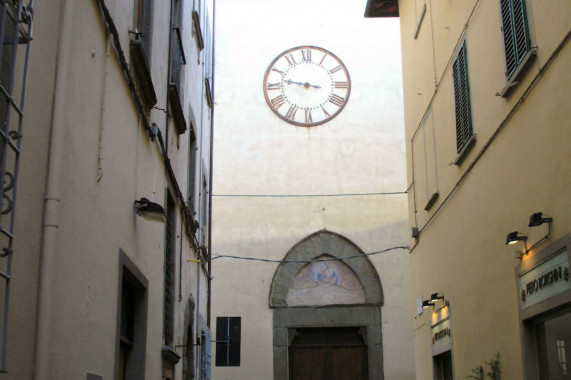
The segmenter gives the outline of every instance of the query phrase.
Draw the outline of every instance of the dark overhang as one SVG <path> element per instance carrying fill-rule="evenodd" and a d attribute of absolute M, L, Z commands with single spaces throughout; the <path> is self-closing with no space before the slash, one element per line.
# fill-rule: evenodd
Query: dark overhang
<path fill-rule="evenodd" d="M 365 13 L 365 17 L 399 17 L 398 6 L 398 0 L 367 0 L 366 8 Z"/>

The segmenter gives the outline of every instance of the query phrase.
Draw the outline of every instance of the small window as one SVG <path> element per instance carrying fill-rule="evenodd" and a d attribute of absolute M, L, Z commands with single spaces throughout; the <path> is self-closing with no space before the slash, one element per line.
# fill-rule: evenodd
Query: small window
<path fill-rule="evenodd" d="M 216 332 L 216 366 L 240 366 L 240 349 L 241 327 L 241 317 L 217 317 Z"/>
<path fill-rule="evenodd" d="M 506 76 L 510 79 L 516 72 L 519 66 L 523 63 L 531 49 L 531 43 L 528 25 L 527 14 L 525 0 L 500 0 L 501 15 L 502 21 L 502 27 L 506 65 Z"/>
<path fill-rule="evenodd" d="M 167 192 L 167 206 L 166 215 L 165 238 L 165 251 L 164 274 L 164 313 L 163 317 L 164 345 L 169 347 L 173 347 L 174 331 L 174 313 L 175 291 L 175 251 L 176 239 L 175 228 L 176 220 L 175 205 L 171 196 Z"/>
<path fill-rule="evenodd" d="M 459 154 L 463 152 L 467 146 L 473 134 L 471 111 L 469 81 L 468 72 L 467 57 L 466 42 L 464 41 L 453 64 L 453 76 L 455 100 L 456 128 L 456 133 L 457 151 Z"/>
<path fill-rule="evenodd" d="M 196 192 L 197 160 L 197 154 L 198 150 L 197 141 L 195 133 L 195 129 L 192 123 L 190 124 L 189 143 L 188 170 L 188 200 L 191 211 L 195 216 L 197 212 L 196 197 L 197 199 Z M 188 113 L 192 115 L 192 109 Z"/>
<path fill-rule="evenodd" d="M 152 33 L 152 20 L 153 0 L 134 0 L 134 27 L 135 37 L 141 44 L 145 53 L 145 55 L 149 65 L 150 65 Z"/>

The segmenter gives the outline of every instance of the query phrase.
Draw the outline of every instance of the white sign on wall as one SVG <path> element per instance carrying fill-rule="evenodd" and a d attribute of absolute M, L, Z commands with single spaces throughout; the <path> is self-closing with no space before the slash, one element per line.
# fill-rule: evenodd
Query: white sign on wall
<path fill-rule="evenodd" d="M 567 250 L 564 250 L 526 272 L 519 275 L 519 292 L 521 300 L 521 308 L 524 309 L 563 292 L 571 289 L 571 282 L 569 278 L 569 263 Z"/>

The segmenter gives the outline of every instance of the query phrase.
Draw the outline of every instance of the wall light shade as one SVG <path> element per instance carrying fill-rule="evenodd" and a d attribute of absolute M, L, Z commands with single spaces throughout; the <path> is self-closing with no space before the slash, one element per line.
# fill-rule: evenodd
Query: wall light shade
<path fill-rule="evenodd" d="M 506 240 L 506 245 L 511 245 L 516 243 L 519 241 L 523 241 L 527 240 L 527 236 L 521 235 L 519 235 L 518 231 L 515 231 L 508 234 Z"/>
<path fill-rule="evenodd" d="M 423 309 L 432 306 L 431 302 L 429 301 L 431 300 L 423 300 L 422 305 L 422 307 Z"/>
<path fill-rule="evenodd" d="M 544 218 L 542 212 L 533 213 L 530 217 L 529 223 L 529 227 L 539 226 L 540 225 L 547 222 L 550 223 L 552 220 L 552 218 L 546 217 L 548 218 Z"/>
<path fill-rule="evenodd" d="M 429 302 L 432 304 L 436 303 L 438 299 L 444 299 L 444 296 L 437 293 L 432 293 L 434 294 L 431 294 Z"/>
<path fill-rule="evenodd" d="M 162 206 L 143 197 L 139 200 L 134 200 L 134 207 L 137 215 L 141 216 L 147 220 L 153 221 L 164 222 L 166 221 L 166 216 L 164 208 Z"/>

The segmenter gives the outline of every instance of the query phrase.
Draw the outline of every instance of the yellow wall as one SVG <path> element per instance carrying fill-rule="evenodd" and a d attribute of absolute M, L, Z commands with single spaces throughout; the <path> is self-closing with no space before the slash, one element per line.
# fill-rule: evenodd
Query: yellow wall
<path fill-rule="evenodd" d="M 507 233 L 517 230 L 528 235 L 531 243 L 540 240 L 548 226 L 529 228 L 527 224 L 530 214 L 541 211 L 554 218 L 551 237 L 534 251 L 542 249 L 571 230 L 570 155 L 569 145 L 571 141 L 569 91 L 571 51 L 566 42 L 559 53 L 554 51 L 571 29 L 571 3 L 564 1 L 527 1 L 533 47 L 537 45 L 537 53 L 507 98 L 496 96 L 506 84 L 499 1 L 478 1 L 446 2 L 426 0 L 427 10 L 417 39 L 413 38 L 415 27 L 415 1 L 400 1 L 400 12 L 403 58 L 403 74 L 409 183 L 413 185 L 409 196 L 409 224 L 420 229 L 420 235 L 412 250 L 413 303 L 420 295 L 426 300 L 433 291 L 443 293 L 450 302 L 455 378 L 463 378 L 470 374 L 470 370 L 500 352 L 503 379 L 522 378 L 522 366 L 515 268 L 519 261 L 514 258 L 514 247 L 504 245 Z M 456 158 L 454 94 L 451 66 L 458 48 L 466 39 L 473 128 L 478 140 L 460 165 L 451 164 Z M 430 313 L 426 311 L 415 320 L 415 351 L 417 379 L 432 379 L 432 366 L 430 348 Z M 438 200 L 428 211 L 424 210 L 428 197 L 435 191 L 439 193 Z"/>

